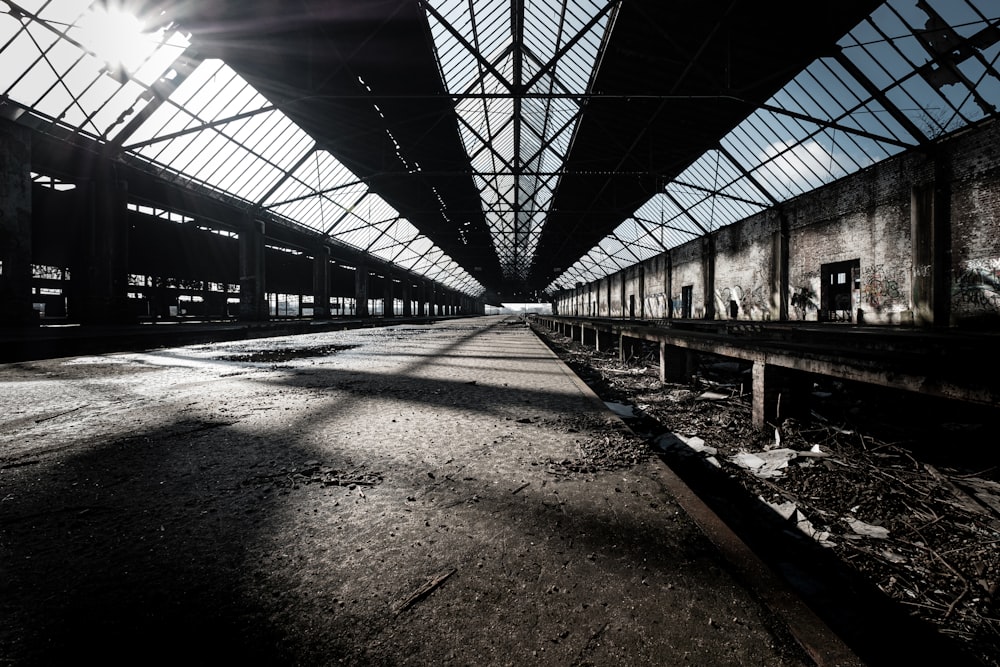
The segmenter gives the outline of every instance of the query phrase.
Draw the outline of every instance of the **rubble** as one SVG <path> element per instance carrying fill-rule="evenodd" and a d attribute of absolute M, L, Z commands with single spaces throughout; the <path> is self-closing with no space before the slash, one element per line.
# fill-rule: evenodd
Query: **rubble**
<path fill-rule="evenodd" d="M 538 331 L 564 352 L 563 358 L 604 400 L 643 406 L 642 415 L 663 429 L 649 438 L 656 447 L 719 467 L 797 530 L 815 540 L 913 614 L 957 641 L 974 658 L 988 665 L 1000 665 L 1000 475 L 993 452 L 979 465 L 958 455 L 961 439 L 995 432 L 998 425 L 941 420 L 940 430 L 951 437 L 931 448 L 917 446 L 928 437 L 908 415 L 909 405 L 900 406 L 897 418 L 856 401 L 837 404 L 847 390 L 838 382 L 812 391 L 813 408 L 799 421 L 787 418 L 768 434 L 751 425 L 750 395 L 741 391 L 742 368 L 736 363 L 703 361 L 699 374 L 689 386 L 659 382 L 657 351 L 652 348 L 622 366 L 612 352 L 598 353 L 548 331 Z M 945 464 L 927 460 L 931 454 L 941 458 L 954 453 Z"/>

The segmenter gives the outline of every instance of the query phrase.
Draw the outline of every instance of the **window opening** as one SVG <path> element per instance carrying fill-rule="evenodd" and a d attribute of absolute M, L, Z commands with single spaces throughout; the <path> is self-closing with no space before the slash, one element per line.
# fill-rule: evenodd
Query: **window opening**
<path fill-rule="evenodd" d="M 693 312 L 693 285 L 682 286 L 681 299 L 681 317 L 684 319 L 691 319 Z"/>
<path fill-rule="evenodd" d="M 818 317 L 819 321 L 844 322 L 853 322 L 855 310 L 860 301 L 860 259 L 853 259 L 846 261 L 821 265 L 821 283 L 820 306 Z"/>

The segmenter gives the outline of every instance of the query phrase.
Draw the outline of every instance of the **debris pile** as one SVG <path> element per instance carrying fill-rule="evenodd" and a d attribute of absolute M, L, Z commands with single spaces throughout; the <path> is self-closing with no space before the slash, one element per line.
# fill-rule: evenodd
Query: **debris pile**
<path fill-rule="evenodd" d="M 577 449 L 580 457 L 556 461 L 548 457 L 540 462 L 552 474 L 569 473 L 590 473 L 628 468 L 645 461 L 650 455 L 650 450 L 645 441 L 626 431 L 605 430 L 585 439 L 577 440 Z"/>
<path fill-rule="evenodd" d="M 302 467 L 283 467 L 273 473 L 256 475 L 243 481 L 243 486 L 265 486 L 280 489 L 296 489 L 309 484 L 320 484 L 324 486 L 337 486 L 348 487 L 351 491 L 358 487 L 369 487 L 377 485 L 383 481 L 382 474 L 375 472 L 368 472 L 358 468 L 348 471 L 336 469 L 322 464 L 317 460 L 305 461 Z"/>
<path fill-rule="evenodd" d="M 926 446 L 927 434 L 915 420 L 880 414 L 878 408 L 853 404 L 841 412 L 836 386 L 813 394 L 814 410 L 798 421 L 789 418 L 766 433 L 752 427 L 747 369 L 731 362 L 704 361 L 692 385 L 660 384 L 655 353 L 641 354 L 626 366 L 607 354 L 597 353 L 550 332 L 538 331 L 603 399 L 630 406 L 663 429 L 650 437 L 655 446 L 721 470 L 797 529 L 831 551 L 908 611 L 954 639 L 985 664 L 1000 665 L 1000 474 L 993 451 L 983 462 L 963 455 L 971 438 L 951 437 Z M 957 436 L 995 432 L 998 423 L 990 422 L 983 427 L 941 424 Z M 880 418 L 892 428 L 870 428 Z M 898 414 L 915 411 L 904 403 Z M 996 415 L 986 410 L 987 420 Z"/>

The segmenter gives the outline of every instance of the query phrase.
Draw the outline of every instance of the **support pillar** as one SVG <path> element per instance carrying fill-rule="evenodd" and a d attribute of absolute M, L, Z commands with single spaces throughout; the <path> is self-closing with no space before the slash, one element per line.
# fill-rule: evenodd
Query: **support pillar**
<path fill-rule="evenodd" d="M 752 370 L 752 419 L 754 427 L 761 428 L 770 425 L 779 425 L 787 418 L 799 415 L 808 407 L 811 385 L 807 374 L 768 364 L 763 361 L 755 361 Z"/>
<path fill-rule="evenodd" d="M 912 259 L 911 300 L 913 311 L 913 323 L 918 326 L 948 326 L 951 314 L 950 194 L 945 191 L 948 175 L 941 175 L 939 166 L 935 173 L 936 183 L 914 187 L 911 191 L 911 255 Z"/>
<path fill-rule="evenodd" d="M 31 242 L 32 196 L 30 171 L 31 167 L 31 134 L 28 129 L 3 120 L 0 124 L 0 263 L 0 325 L 26 326 L 38 324 L 38 313 L 32 308 L 32 246 Z"/>
<path fill-rule="evenodd" d="M 394 317 L 394 285 L 391 274 L 387 271 L 384 278 L 383 289 L 383 317 L 388 318 Z"/>
<path fill-rule="evenodd" d="M 646 320 L 645 303 L 645 291 L 646 275 L 645 264 L 640 263 L 638 267 L 638 277 L 639 283 L 638 288 L 639 310 L 639 319 Z"/>
<path fill-rule="evenodd" d="M 112 164 L 104 159 L 97 159 L 93 167 L 95 178 L 79 189 L 83 217 L 83 233 L 72 270 L 74 286 L 71 316 L 84 323 L 127 323 L 135 320 L 128 303 L 128 233 L 127 184 L 117 179 Z"/>
<path fill-rule="evenodd" d="M 673 305 L 673 279 L 672 252 L 667 250 L 665 260 L 665 282 L 664 286 L 666 302 L 666 315 L 667 319 L 673 319 L 675 316 Z"/>
<path fill-rule="evenodd" d="M 367 265 L 363 262 L 359 262 L 355 270 L 355 298 L 356 302 L 355 315 L 358 317 L 369 317 L 368 299 L 369 287 L 369 275 Z"/>
<path fill-rule="evenodd" d="M 328 246 L 322 244 L 316 251 L 314 260 L 313 287 L 313 319 L 329 319 L 331 315 L 329 303 L 330 299 L 330 250 Z"/>
<path fill-rule="evenodd" d="M 269 305 L 266 298 L 265 283 L 265 262 L 264 223 L 248 215 L 243 220 L 239 237 L 240 287 L 240 321 L 267 321 L 269 317 Z"/>
<path fill-rule="evenodd" d="M 426 304 L 427 298 L 427 284 L 421 281 L 417 288 L 418 302 L 418 311 L 417 315 L 420 317 L 427 317 L 427 308 Z"/>
<path fill-rule="evenodd" d="M 660 361 L 659 371 L 661 382 L 679 383 L 684 384 L 691 381 L 697 370 L 698 357 L 697 352 L 689 349 L 667 344 L 661 341 L 659 345 Z"/>
<path fill-rule="evenodd" d="M 716 317 L 715 300 L 715 237 L 709 234 L 703 237 L 702 254 L 703 291 L 705 308 L 704 315 L 704 319 L 713 321 Z"/>
<path fill-rule="evenodd" d="M 609 333 L 600 330 L 596 330 L 595 335 L 595 347 L 596 351 L 610 350 L 613 346 L 613 336 Z"/>
<path fill-rule="evenodd" d="M 772 244 L 772 266 L 771 289 L 772 294 L 771 305 L 777 312 L 779 321 L 787 321 L 789 317 L 789 229 L 787 216 L 780 212 L 780 230 L 774 233 Z"/>
<path fill-rule="evenodd" d="M 911 247 L 913 274 L 911 278 L 911 301 L 913 310 L 914 324 L 920 326 L 930 326 L 934 324 L 934 199 L 934 187 L 916 186 L 911 189 Z"/>
<path fill-rule="evenodd" d="M 403 308 L 402 316 L 408 318 L 413 316 L 412 308 L 412 285 L 410 280 L 405 280 L 401 285 Z"/>
<path fill-rule="evenodd" d="M 627 360 L 635 356 L 636 350 L 638 346 L 638 341 L 635 339 L 620 333 L 619 338 L 619 358 L 621 363 L 626 363 Z"/>

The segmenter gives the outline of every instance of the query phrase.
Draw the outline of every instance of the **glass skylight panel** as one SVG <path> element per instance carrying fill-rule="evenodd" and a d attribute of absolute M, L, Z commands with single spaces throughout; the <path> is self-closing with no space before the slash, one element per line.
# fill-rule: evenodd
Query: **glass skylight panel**
<path fill-rule="evenodd" d="M 394 262 L 399 266 L 408 270 L 413 270 L 421 260 L 424 255 L 434 246 L 426 237 L 421 236 L 417 236 L 403 247 Z"/>
<path fill-rule="evenodd" d="M 632 217 L 622 222 L 612 234 L 622 242 L 627 245 L 643 259 L 651 257 L 663 250 L 655 239 L 650 238 L 650 233 Z"/>
<path fill-rule="evenodd" d="M 314 141 L 226 65 L 217 59 L 198 63 L 184 53 L 189 45 L 187 36 L 169 27 L 143 35 L 139 21 L 90 0 L 21 0 L 17 5 L 26 11 L 23 18 L 0 12 L 0 95 L 40 115 L 99 140 L 112 141 L 147 104 L 156 99 L 159 107 L 124 139 L 126 154 L 160 166 L 162 176 L 192 180 L 249 202 L 261 204 L 265 194 L 276 216 L 325 232 L 344 216 L 355 220 L 353 239 L 361 245 L 379 242 L 378 251 L 416 263 L 432 244 L 377 196 L 365 197 L 368 188 L 325 151 L 317 151 L 315 160 L 304 159 L 313 149 Z M 457 267 L 449 274 L 456 283 L 481 288 Z M 369 218 L 357 217 L 363 200 Z M 422 250 L 415 254 L 408 245 L 416 242 Z M 157 97 L 165 92 L 170 96 L 161 104 Z"/>
<path fill-rule="evenodd" d="M 254 89 L 220 61 L 206 61 L 177 89 L 177 100 L 186 100 L 186 106 L 178 107 L 173 99 L 159 108 L 145 124 L 151 128 L 169 128 L 180 135 L 165 141 L 152 141 L 137 133 L 136 153 L 184 175 L 249 201 L 258 201 L 313 145 L 312 139 L 279 111 L 275 109 Z"/>
<path fill-rule="evenodd" d="M 524 4 L 523 34 L 514 35 L 509 1 L 491 0 L 476 3 L 442 0 L 430 4 L 427 14 L 446 89 L 459 98 L 456 107 L 463 128 L 461 134 L 473 168 L 487 177 L 477 182 L 483 195 L 483 207 L 504 272 L 508 277 L 523 276 L 531 264 L 539 232 L 556 182 L 536 177 L 532 172 L 557 171 L 563 163 L 579 107 L 577 103 L 525 98 L 515 102 L 516 87 L 532 82 L 531 92 L 573 91 L 585 93 L 609 19 L 608 6 L 595 2 L 533 1 Z M 519 176 L 516 191 L 492 173 L 505 171 Z M 519 81 L 513 81 L 516 64 L 520 62 Z M 481 102 L 472 95 L 496 96 Z M 464 44 L 454 36 L 461 33 Z"/>
<path fill-rule="evenodd" d="M 366 248 L 367 252 L 388 259 L 395 255 L 397 251 L 388 252 L 392 249 L 415 238 L 420 233 L 406 219 L 397 219 L 377 226 L 383 234 L 372 244 Z"/>
<path fill-rule="evenodd" d="M 43 5 L 19 3 L 27 12 L 17 20 L 8 14 L 0 15 L 0 94 L 44 116 L 98 139 L 110 139 L 153 97 L 148 89 L 162 77 L 187 46 L 187 38 L 175 31 L 163 29 L 144 35 L 141 23 L 121 12 L 103 9 L 101 3 L 61 1 Z"/>
<path fill-rule="evenodd" d="M 980 119 L 1000 105 L 1000 86 L 997 82 L 997 57 L 1000 47 L 990 38 L 964 45 L 958 43 L 961 39 L 974 37 L 985 30 L 995 30 L 999 19 L 996 3 L 989 0 L 936 0 L 919 3 L 915 0 L 894 0 L 885 4 L 840 42 L 846 56 L 859 67 L 916 126 L 929 137 L 934 137 Z M 943 50 L 939 46 L 946 39 L 949 47 Z M 941 26 L 936 17 L 941 18 L 947 27 Z M 964 80 L 954 72 L 966 75 Z"/>
<path fill-rule="evenodd" d="M 367 186 L 361 182 L 331 154 L 324 150 L 316 150 L 290 174 L 263 204 L 273 210 L 321 232 L 325 232 L 338 220 L 343 217 L 348 207 L 367 192 Z M 346 203 L 341 203 L 336 199 L 339 195 Z"/>

